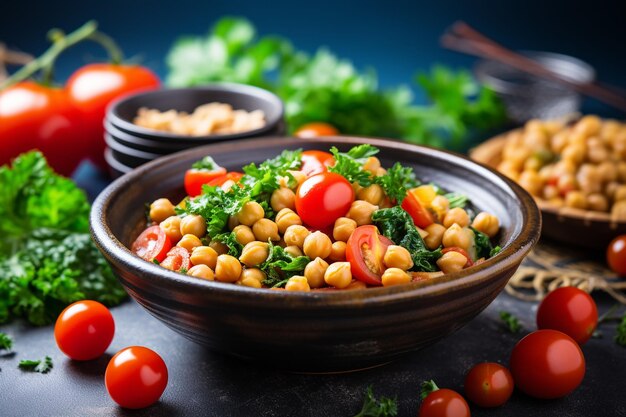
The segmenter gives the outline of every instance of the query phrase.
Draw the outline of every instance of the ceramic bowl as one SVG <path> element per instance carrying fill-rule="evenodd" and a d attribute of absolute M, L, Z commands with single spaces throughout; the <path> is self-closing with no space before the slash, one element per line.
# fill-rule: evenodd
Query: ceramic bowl
<path fill-rule="evenodd" d="M 262 365 L 304 372 L 335 372 L 353 370 L 379 365 L 432 344 L 459 329 L 480 312 L 499 294 L 537 240 L 541 226 L 540 213 L 531 196 L 513 182 L 492 170 L 456 154 L 388 140 L 342 137 L 329 137 L 310 140 L 287 138 L 264 138 L 254 141 L 227 142 L 196 148 L 162 158 L 144 165 L 115 181 L 101 193 L 94 203 L 91 214 L 92 236 L 128 293 L 150 313 L 180 334 L 217 351 L 254 361 Z M 284 149 L 327 149 L 334 145 L 343 150 L 364 142 L 378 146 L 383 167 L 397 162 L 414 168 L 418 177 L 427 182 L 432 181 L 447 189 L 465 192 L 477 208 L 487 210 L 500 217 L 502 227 L 497 239 L 503 251 L 485 262 L 460 272 L 429 280 L 400 286 L 348 291 L 291 292 L 252 288 L 198 279 L 167 270 L 137 257 L 127 248 L 145 226 L 144 204 L 162 196 L 177 201 L 184 196 L 183 175 L 192 162 L 208 154 L 228 169 L 238 169 L 251 161 L 260 162 L 279 153 Z"/>

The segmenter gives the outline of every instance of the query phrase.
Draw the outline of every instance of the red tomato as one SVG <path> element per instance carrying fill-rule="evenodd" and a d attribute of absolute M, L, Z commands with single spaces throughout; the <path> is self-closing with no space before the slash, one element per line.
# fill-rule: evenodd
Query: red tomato
<path fill-rule="evenodd" d="M 566 334 L 580 344 L 587 342 L 593 333 L 597 325 L 598 315 L 596 304 L 590 295 L 583 291 L 575 287 L 562 287 L 554 290 L 548 294 L 540 304 L 537 313 L 537 327 L 540 329 L 551 329 L 560 331 Z"/>
<path fill-rule="evenodd" d="M 190 266 L 190 254 L 185 248 L 177 246 L 173 246 L 167 253 L 166 258 L 159 264 L 163 267 L 172 271 L 189 270 Z"/>
<path fill-rule="evenodd" d="M 100 357 L 106 350 L 113 339 L 115 327 L 113 318 L 109 310 L 99 302 L 88 300 L 75 302 L 64 309 L 57 319 L 54 330 L 55 340 L 60 350 L 71 359 L 78 360 L 90 360 Z"/>
<path fill-rule="evenodd" d="M 506 403 L 512 394 L 514 387 L 513 377 L 507 368 L 499 364 L 490 362 L 476 364 L 466 376 L 464 384 L 465 388 L 465 393 L 468 399 L 477 405 L 483 407 L 497 407 Z"/>
<path fill-rule="evenodd" d="M 431 392 L 423 401 L 419 411 L 419 417 L 470 417 L 470 410 L 468 405 L 464 398 L 461 395 L 454 391 L 449 389 L 438 389 L 438 390 Z"/>
<path fill-rule="evenodd" d="M 415 225 L 421 228 L 425 228 L 430 225 L 434 223 L 433 216 L 428 210 L 423 207 L 417 198 L 413 193 L 409 191 L 406 196 L 401 205 L 402 208 L 409 213 L 413 220 Z"/>
<path fill-rule="evenodd" d="M 609 267 L 617 274 L 621 276 L 626 276 L 626 235 L 621 235 L 612 240 L 607 249 L 607 253 L 606 254 Z"/>
<path fill-rule="evenodd" d="M 155 225 L 147 228 L 135 241 L 132 245 L 131 250 L 140 257 L 151 262 L 155 259 L 159 262 L 163 261 L 166 255 L 172 246 L 171 240 L 159 226 Z"/>
<path fill-rule="evenodd" d="M 241 178 L 242 178 L 244 174 L 240 172 L 229 172 L 224 175 L 215 178 L 208 182 L 207 185 L 212 186 L 222 186 L 226 181 L 231 180 L 235 182 L 239 182 Z"/>
<path fill-rule="evenodd" d="M 582 381 L 585 374 L 585 361 L 584 356 L 578 344 L 564 333 L 554 330 L 538 330 L 526 336 L 517 343 L 512 352 L 510 360 L 510 369 L 517 387 L 522 391 L 529 395 L 537 398 L 550 399 L 562 397 L 568 394 L 578 387 Z"/>
<path fill-rule="evenodd" d="M 297 213 L 305 224 L 317 229 L 322 229 L 334 223 L 336 219 L 345 215 L 354 201 L 355 194 L 351 184 L 342 176 L 335 173 L 325 172 L 313 176 L 304 181 L 299 187 L 296 194 L 295 204 Z"/>
<path fill-rule="evenodd" d="M 294 137 L 305 138 L 310 138 L 322 136 L 334 136 L 339 135 L 339 131 L 335 127 L 330 124 L 322 122 L 311 122 L 313 123 L 308 123 L 301 126 L 294 132 Z"/>
<path fill-rule="evenodd" d="M 467 252 L 467 251 L 459 247 L 447 247 L 449 248 L 444 248 L 441 253 L 446 253 L 452 251 L 457 252 L 461 254 L 466 257 L 467 261 L 467 262 L 464 266 L 465 269 L 474 265 L 474 263 L 471 259 L 470 255 Z"/>
<path fill-rule="evenodd" d="M 112 357 L 105 371 L 105 385 L 110 397 L 123 408 L 137 409 L 147 407 L 158 401 L 167 386 L 168 378 L 167 366 L 161 357 L 155 352 L 145 347 L 137 346 L 132 346 L 121 350 Z"/>
<path fill-rule="evenodd" d="M 379 234 L 378 229 L 372 225 L 358 226 L 347 241 L 346 250 L 346 260 L 350 263 L 352 275 L 357 279 L 371 285 L 381 285 L 381 279 L 382 275 L 385 270 L 383 259 L 388 246 L 394 244 L 384 236 Z"/>
<path fill-rule="evenodd" d="M 193 168 L 186 171 L 184 179 L 184 184 L 186 192 L 189 196 L 194 197 L 201 194 L 202 189 L 202 185 L 210 183 L 211 181 L 221 177 L 226 176 L 226 168 L 220 167 L 214 170 L 200 169 L 195 169 Z"/>
<path fill-rule="evenodd" d="M 301 159 L 302 163 L 300 170 L 308 177 L 327 171 L 327 167 L 334 165 L 335 161 L 333 155 L 327 152 L 314 150 L 309 150 L 304 152 L 303 150 Z"/>
<path fill-rule="evenodd" d="M 87 154 L 90 145 L 84 134 L 84 128 L 80 113 L 72 104 L 63 90 L 44 86 L 28 81 L 19 83 L 0 92 L 0 166 L 9 163 L 11 159 L 24 152 L 34 149 L 41 150 L 54 170 L 60 174 L 70 176 L 82 160 Z"/>
<path fill-rule="evenodd" d="M 71 75 L 66 84 L 66 92 L 74 106 L 79 109 L 85 122 L 85 129 L 82 133 L 83 140 L 90 143 L 90 155 L 93 161 L 99 166 L 105 168 L 104 153 L 105 146 L 103 121 L 108 104 L 115 99 L 125 94 L 160 88 L 160 80 L 154 73 L 144 67 L 136 65 L 121 65 L 106 63 L 96 63 L 83 66 Z"/>

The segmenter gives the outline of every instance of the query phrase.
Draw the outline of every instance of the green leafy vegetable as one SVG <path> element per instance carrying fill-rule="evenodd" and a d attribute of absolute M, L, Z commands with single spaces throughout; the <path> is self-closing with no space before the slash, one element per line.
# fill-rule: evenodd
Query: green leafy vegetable
<path fill-rule="evenodd" d="M 334 166 L 329 167 L 329 171 L 342 175 L 351 183 L 358 182 L 361 186 L 366 187 L 372 184 L 373 178 L 371 173 L 363 169 L 363 166 L 369 157 L 376 155 L 380 151 L 375 147 L 368 144 L 362 144 L 352 148 L 347 152 L 341 152 L 334 146 L 329 150 L 333 155 L 336 162 Z"/>
<path fill-rule="evenodd" d="M 212 157 L 207 155 L 208 156 L 206 156 L 200 160 L 192 164 L 192 168 L 195 169 L 201 169 L 211 171 L 213 171 L 221 167 L 216 163 Z"/>
<path fill-rule="evenodd" d="M 221 233 L 213 237 L 212 240 L 225 244 L 229 248 L 228 254 L 237 258 L 241 255 L 243 247 L 236 239 L 235 233 L 231 232 L 226 233 Z"/>
<path fill-rule="evenodd" d="M 615 339 L 614 337 L 615 342 L 621 346 L 622 346 L 626 347 L 626 315 L 624 315 L 621 320 L 621 321 L 617 327 L 616 332 Z"/>
<path fill-rule="evenodd" d="M 430 381 L 426 381 L 422 382 L 421 387 L 420 394 L 420 398 L 422 401 L 431 393 L 435 391 L 439 390 L 439 388 L 435 382 L 433 381 L 435 380 L 428 380 Z"/>
<path fill-rule="evenodd" d="M 24 370 L 29 371 L 42 373 L 44 374 L 49 372 L 53 367 L 53 363 L 51 357 L 47 356 L 43 359 L 39 360 L 21 360 L 18 365 L 18 367 Z"/>
<path fill-rule="evenodd" d="M 523 330 L 523 326 L 519 322 L 518 318 L 511 313 L 506 311 L 500 311 L 499 316 L 507 330 L 512 333 L 518 333 Z"/>
<path fill-rule="evenodd" d="M 450 209 L 455 208 L 465 208 L 469 201 L 468 197 L 465 194 L 453 192 L 454 193 L 450 193 L 444 194 L 444 197 L 448 200 Z"/>
<path fill-rule="evenodd" d="M 377 400 L 374 396 L 371 385 L 366 390 L 365 397 L 361 411 L 354 417 L 392 417 L 397 416 L 398 411 L 397 408 L 397 398 L 392 399 L 384 396 Z"/>
<path fill-rule="evenodd" d="M 106 262 L 90 239 L 88 221 L 90 207 L 84 194 L 71 180 L 56 175 L 48 166 L 42 154 L 38 152 L 30 152 L 15 159 L 12 167 L 0 166 L 0 261 L 0 322 L 5 322 L 14 317 L 24 317 L 34 324 L 41 325 L 51 323 L 68 303 L 87 298 L 99 301 L 110 306 L 120 303 L 126 295 Z"/>
<path fill-rule="evenodd" d="M 284 287 L 288 279 L 295 275 L 302 275 L 305 267 L 310 262 L 310 258 L 303 256 L 294 257 L 285 251 L 281 246 L 275 245 L 270 241 L 269 244 L 269 257 L 260 265 L 260 269 L 266 273 L 267 277 L 262 284 L 272 287 Z"/>
<path fill-rule="evenodd" d="M 394 244 L 402 246 L 410 252 L 414 263 L 412 270 L 428 272 L 434 272 L 438 270 L 436 262 L 442 255 L 440 248 L 434 251 L 428 250 L 415 225 L 410 215 L 399 206 L 396 206 L 391 208 L 378 210 L 373 213 L 372 220 L 379 229 L 383 235 L 392 240 Z"/>
<path fill-rule="evenodd" d="M 12 338 L 5 333 L 4 332 L 0 332 L 0 350 L 5 350 L 9 351 L 11 350 L 13 345 L 13 341 Z"/>
<path fill-rule="evenodd" d="M 489 238 L 486 234 L 483 233 L 472 227 L 469 228 L 474 232 L 474 238 L 476 250 L 476 258 L 484 258 L 486 259 L 491 257 L 498 253 L 501 249 L 499 246 L 493 247 Z"/>
<path fill-rule="evenodd" d="M 382 187 L 387 195 L 398 204 L 401 204 L 402 200 L 406 197 L 407 191 L 420 185 L 420 183 L 416 178 L 412 168 L 403 166 L 397 162 L 387 171 L 385 175 L 375 177 L 374 181 Z"/>

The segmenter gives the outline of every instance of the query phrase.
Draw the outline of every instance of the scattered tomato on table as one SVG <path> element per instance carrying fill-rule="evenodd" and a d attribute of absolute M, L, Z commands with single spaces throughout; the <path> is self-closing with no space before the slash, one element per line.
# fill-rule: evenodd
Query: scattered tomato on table
<path fill-rule="evenodd" d="M 608 264 L 611 269 L 617 274 L 621 276 L 626 276 L 626 235 L 620 235 L 613 239 L 608 246 L 606 255 Z"/>
<path fill-rule="evenodd" d="M 465 379 L 464 385 L 467 398 L 475 404 L 479 406 L 488 408 L 501 406 L 506 403 L 512 394 L 514 389 L 513 377 L 507 368 L 497 363 L 489 362 L 485 362 L 476 365 L 470 370 Z"/>
<path fill-rule="evenodd" d="M 592 297 L 584 291 L 575 287 L 560 287 L 549 293 L 540 304 L 537 313 L 537 325 L 538 329 L 551 329 L 561 331 L 569 336 L 581 345 L 587 342 L 595 330 L 598 322 L 598 314 L 596 305 Z"/>
<path fill-rule="evenodd" d="M 419 410 L 419 417 L 470 417 L 471 413 L 468 405 L 464 398 L 457 392 L 446 388 L 440 389 L 432 380 L 422 383 L 422 403 Z"/>

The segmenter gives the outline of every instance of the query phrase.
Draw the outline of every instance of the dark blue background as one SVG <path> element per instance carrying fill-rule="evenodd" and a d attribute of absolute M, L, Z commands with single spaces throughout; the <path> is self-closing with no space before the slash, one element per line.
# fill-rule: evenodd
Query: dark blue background
<path fill-rule="evenodd" d="M 166 2 L 129 1 L 113 0 L 96 2 L 74 0 L 57 2 L 7 1 L 0 6 L 0 40 L 15 48 L 37 54 L 47 49 L 46 31 L 55 26 L 71 31 L 90 19 L 98 19 L 102 30 L 117 39 L 129 56 L 140 56 L 144 63 L 163 76 L 166 72 L 164 57 L 173 42 L 180 34 L 203 34 L 222 15 L 246 16 L 255 24 L 261 34 L 278 34 L 291 38 L 297 47 L 312 52 L 320 46 L 327 46 L 339 56 L 351 59 L 359 68 L 376 67 L 382 86 L 388 86 L 410 82 L 415 71 L 428 69 L 435 61 L 457 66 L 471 66 L 475 59 L 441 49 L 437 40 L 445 28 L 458 19 L 463 19 L 488 35 L 515 49 L 546 50 L 574 55 L 589 62 L 597 68 L 599 76 L 604 81 L 626 87 L 624 72 L 626 59 L 626 18 L 619 1 L 605 2 L 491 0 L 478 2 L 463 1 L 334 1 L 324 0 L 303 2 L 289 1 L 199 1 L 181 0 Z M 59 80 L 65 79 L 78 65 L 104 57 L 103 52 L 94 44 L 74 50 L 61 58 L 58 68 Z"/>

